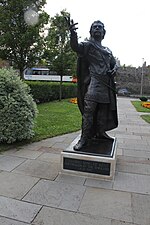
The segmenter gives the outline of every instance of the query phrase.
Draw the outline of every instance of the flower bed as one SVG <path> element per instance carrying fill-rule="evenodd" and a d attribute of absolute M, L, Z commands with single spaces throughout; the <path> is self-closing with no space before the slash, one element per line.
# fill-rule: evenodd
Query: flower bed
<path fill-rule="evenodd" d="M 71 98 L 70 101 L 72 103 L 77 104 L 77 98 Z"/>
<path fill-rule="evenodd" d="M 146 108 L 150 109 L 150 102 L 142 102 L 142 104 L 141 105 Z"/>

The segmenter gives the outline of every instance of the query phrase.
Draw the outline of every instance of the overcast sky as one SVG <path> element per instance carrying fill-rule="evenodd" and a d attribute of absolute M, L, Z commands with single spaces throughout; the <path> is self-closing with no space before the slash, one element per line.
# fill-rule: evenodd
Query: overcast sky
<path fill-rule="evenodd" d="M 89 30 L 91 25 L 93 21 L 97 20 L 101 20 L 105 25 L 106 33 L 105 37 L 102 43 L 105 46 L 109 47 L 112 51 L 115 57 L 119 58 L 121 65 L 125 64 L 135 66 L 142 66 L 144 60 L 148 64 L 146 65 L 150 65 L 150 0 L 93 0 L 89 1 L 83 0 L 47 0 L 47 4 L 45 9 L 50 16 L 54 16 L 62 10 L 64 9 L 71 14 L 71 18 L 76 22 L 78 22 L 78 37 L 82 37 L 78 40 L 81 41 L 85 39 L 83 38 L 89 37 Z"/>

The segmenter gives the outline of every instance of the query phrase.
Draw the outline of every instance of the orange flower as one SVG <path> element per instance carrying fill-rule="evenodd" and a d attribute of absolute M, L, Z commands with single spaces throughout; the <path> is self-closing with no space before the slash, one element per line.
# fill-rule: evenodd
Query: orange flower
<path fill-rule="evenodd" d="M 71 98 L 70 101 L 72 103 L 77 104 L 77 98 Z"/>
<path fill-rule="evenodd" d="M 73 83 L 77 83 L 77 78 L 75 77 L 73 77 L 72 80 Z"/>
<path fill-rule="evenodd" d="M 150 109 L 150 102 L 142 102 L 142 104 L 141 105 L 146 108 Z"/>

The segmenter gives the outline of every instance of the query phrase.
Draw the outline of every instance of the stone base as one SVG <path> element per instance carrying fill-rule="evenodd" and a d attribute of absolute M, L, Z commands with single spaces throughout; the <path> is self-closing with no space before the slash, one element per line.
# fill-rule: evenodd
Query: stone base
<path fill-rule="evenodd" d="M 74 175 L 85 176 L 95 178 L 105 179 L 109 180 L 113 179 L 115 174 L 116 158 L 116 142 L 117 144 L 116 138 L 112 138 L 111 140 L 106 139 L 92 142 L 88 147 L 84 147 L 81 151 L 77 151 L 73 150 L 73 146 L 77 143 L 80 138 L 80 134 L 70 145 L 68 148 L 61 153 L 61 173 L 68 173 Z"/>

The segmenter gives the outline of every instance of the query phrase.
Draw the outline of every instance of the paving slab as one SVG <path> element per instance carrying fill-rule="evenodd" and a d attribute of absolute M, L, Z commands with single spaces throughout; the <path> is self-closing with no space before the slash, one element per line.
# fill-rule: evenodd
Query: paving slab
<path fill-rule="evenodd" d="M 139 135 L 133 135 L 124 133 L 122 134 L 117 134 L 116 136 L 119 140 L 120 138 L 123 139 L 121 138 L 125 139 L 138 140 L 142 139 L 143 138 Z"/>
<path fill-rule="evenodd" d="M 149 135 L 150 132 L 148 131 L 144 132 L 146 131 L 142 131 L 138 133 L 136 132 L 138 131 L 133 132 L 134 135 L 140 135 L 142 137 L 147 137 L 148 139 Z"/>
<path fill-rule="evenodd" d="M 28 223 L 21 222 L 10 219 L 2 217 L 0 217 L 0 224 L 3 225 L 28 225 Z"/>
<path fill-rule="evenodd" d="M 38 157 L 38 160 L 44 161 L 50 163 L 60 163 L 60 158 L 61 160 L 60 155 L 61 154 L 49 153 L 44 153 Z"/>
<path fill-rule="evenodd" d="M 28 144 L 18 147 L 18 149 L 27 150 L 25 149 L 30 150 L 34 151 L 35 149 L 35 151 L 39 149 L 41 146 L 41 141 L 37 141 L 39 142 L 36 142 Z"/>
<path fill-rule="evenodd" d="M 60 142 L 56 143 L 51 147 L 58 149 L 57 148 L 62 150 L 66 150 L 67 146 L 68 148 L 68 143 L 64 143 L 62 144 L 61 142 L 59 143 Z"/>
<path fill-rule="evenodd" d="M 107 181 L 96 179 L 87 178 L 85 184 L 84 183 L 85 186 L 94 187 L 108 189 L 112 189 L 113 187 L 113 185 L 114 181 Z"/>
<path fill-rule="evenodd" d="M 121 133 L 121 131 L 126 132 L 127 130 L 127 126 L 125 126 L 121 124 L 119 124 L 119 126 L 115 129 L 111 131 L 118 131 L 116 132 L 120 131 Z"/>
<path fill-rule="evenodd" d="M 7 155 L 10 154 L 8 155 L 13 155 L 15 157 L 19 157 L 29 159 L 35 159 L 43 153 L 39 151 L 34 151 L 26 149 L 22 149 L 17 151 L 16 151 L 13 153 L 9 153 L 8 151 Z"/>
<path fill-rule="evenodd" d="M 18 174 L 5 172 L 1 172 L 3 173 L 0 173 L 0 195 L 7 196 L 5 197 L 10 197 L 18 199 L 22 199 L 25 194 L 37 183 L 39 179 L 37 178 L 32 177 Z"/>
<path fill-rule="evenodd" d="M 133 222 L 138 224 L 141 225 L 150 225 L 150 195 L 144 195 L 136 194 L 132 194 L 132 198 L 133 214 Z"/>
<path fill-rule="evenodd" d="M 111 220 L 106 218 L 102 218 L 102 216 L 100 219 L 90 215 L 77 213 L 70 212 L 63 210 L 56 209 L 52 208 L 44 207 L 42 209 L 34 221 L 33 220 L 33 225 L 53 225 L 51 224 L 58 225 L 111 225 Z"/>
<path fill-rule="evenodd" d="M 56 163 L 48 163 L 43 161 L 37 160 L 28 160 L 14 170 L 13 172 L 22 174 L 29 175 L 34 177 L 47 179 L 54 180 L 57 176 L 59 171 L 59 167 L 60 165 Z"/>
<path fill-rule="evenodd" d="M 83 185 L 85 182 L 86 178 L 82 176 L 81 178 L 81 176 L 77 176 L 66 174 L 59 174 L 57 178 L 56 177 L 55 181 L 60 182 L 76 184 Z"/>
<path fill-rule="evenodd" d="M 57 143 L 57 141 L 53 138 L 49 138 L 41 141 L 41 146 L 43 147 L 47 147 L 51 148 L 53 145 Z"/>
<path fill-rule="evenodd" d="M 126 142 L 128 143 L 118 143 L 118 147 L 125 149 L 129 149 L 128 150 L 130 149 L 135 150 L 146 151 L 150 151 L 150 145 L 143 143 L 145 144 L 140 143 L 136 143 L 136 141 L 132 142 L 134 143 Z"/>
<path fill-rule="evenodd" d="M 117 143 L 124 143 L 124 139 L 117 139 Z M 113 136 L 113 135 L 112 134 L 112 136 Z M 115 136 L 116 136 L 116 135 L 115 134 Z"/>
<path fill-rule="evenodd" d="M 71 184 L 67 183 L 50 181 L 46 180 L 40 180 L 37 185 L 35 185 L 31 191 L 22 199 L 29 202 L 30 202 L 47 206 L 55 207 L 57 208 L 64 209 L 72 211 L 77 211 L 79 207 L 80 203 L 82 199 L 86 188 L 82 185 Z"/>
<path fill-rule="evenodd" d="M 134 174 L 128 173 L 118 172 L 115 177 L 113 189 L 116 190 L 130 192 L 132 192 L 144 194 L 150 194 L 150 176 L 138 174 Z"/>
<path fill-rule="evenodd" d="M 0 152 L 0 157 L 4 155 L 7 155 L 15 153 L 17 150 L 17 148 L 11 148 L 13 149 L 8 149 L 8 150 Z"/>
<path fill-rule="evenodd" d="M 101 217 L 104 217 L 113 219 L 120 220 L 128 222 L 132 222 L 132 215 L 131 198 L 131 194 L 129 193 L 122 192 L 110 190 L 94 188 L 87 188 L 86 192 L 83 198 L 80 206 L 79 211 L 80 212 L 84 213 Z"/>
<path fill-rule="evenodd" d="M 117 162 L 121 164 L 122 163 L 126 162 L 133 163 L 146 164 L 150 165 L 150 159 L 149 158 L 139 157 L 135 157 L 127 156 L 121 155 L 123 156 L 118 155 L 117 158 Z"/>
<path fill-rule="evenodd" d="M 127 156 L 136 157 L 141 157 L 145 158 L 150 159 L 150 151 L 133 150 L 129 149 L 130 150 L 126 149 L 123 149 L 123 155 Z"/>
<path fill-rule="evenodd" d="M 121 163 L 117 163 L 116 170 L 120 172 L 132 173 L 137 174 L 141 174 L 150 175 L 150 164 L 145 164 L 135 163 L 123 162 Z"/>
<path fill-rule="evenodd" d="M 63 142 L 66 138 L 66 135 L 62 135 L 60 136 L 56 136 L 48 139 L 42 140 L 42 143 L 45 143 L 49 141 L 49 142 L 53 142 L 53 145 L 55 143 L 59 143 Z"/>
<path fill-rule="evenodd" d="M 123 221 L 112 220 L 111 225 L 137 225 L 139 224 L 125 222 Z"/>
<path fill-rule="evenodd" d="M 11 171 L 18 166 L 24 162 L 25 162 L 26 159 L 18 157 L 10 156 L 4 156 L 0 158 L 0 170 L 9 171 Z"/>
<path fill-rule="evenodd" d="M 150 138 L 144 137 L 141 138 L 145 140 L 144 141 L 148 143 L 150 146 Z"/>
<path fill-rule="evenodd" d="M 135 145 L 135 143 L 138 148 L 139 144 L 143 146 L 143 145 L 146 146 L 144 145 L 149 146 L 150 146 L 150 144 L 146 141 L 142 139 L 143 140 L 139 139 L 141 140 L 135 140 L 137 141 L 130 139 L 124 139 L 123 140 L 122 144 L 123 143 L 128 144 L 128 146 L 129 148 L 131 143 L 131 145 Z M 123 139 L 121 139 L 120 139 L 117 141 L 121 140 Z"/>
<path fill-rule="evenodd" d="M 144 141 L 149 143 L 150 145 L 150 140 L 149 136 L 140 136 L 142 137 L 142 141 L 143 139 Z"/>
<path fill-rule="evenodd" d="M 24 202 L 17 200 L 0 196 L 0 216 L 6 217 L 12 219 L 19 220 L 21 222 L 25 222 L 30 223 L 35 217 L 41 208 L 42 206 L 37 205 L 29 203 Z"/>
<path fill-rule="evenodd" d="M 119 155 L 123 155 L 123 149 L 122 149 L 117 146 L 117 157 Z"/>
<path fill-rule="evenodd" d="M 38 150 L 46 153 L 50 153 L 59 154 L 63 151 L 62 150 L 61 148 L 47 147 L 43 147 L 43 146 Z"/>
<path fill-rule="evenodd" d="M 69 139 L 70 141 L 70 143 L 75 139 L 79 132 L 78 130 L 77 132 L 73 132 L 73 133 L 66 134 L 59 136 L 58 136 L 51 138 L 46 139 L 41 141 L 41 146 L 46 147 L 54 147 L 55 143 L 56 145 L 56 146 L 58 149 L 61 143 L 61 147 L 63 143 L 64 145 L 66 141 L 67 144 Z"/>

